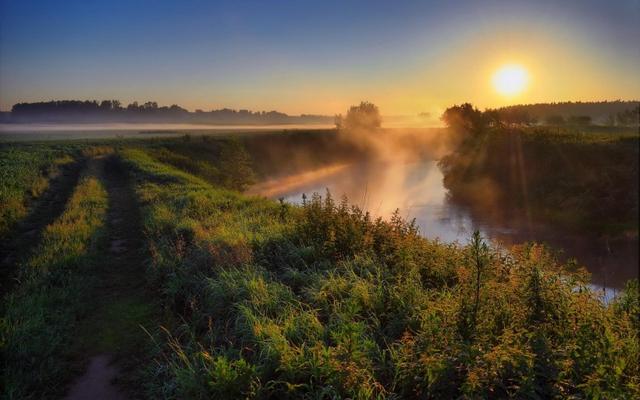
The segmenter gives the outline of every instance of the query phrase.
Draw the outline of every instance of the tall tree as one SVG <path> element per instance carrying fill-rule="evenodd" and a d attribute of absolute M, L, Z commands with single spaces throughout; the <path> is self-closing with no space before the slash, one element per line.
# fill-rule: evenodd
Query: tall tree
<path fill-rule="evenodd" d="M 373 130 L 380 128 L 382 120 L 378 107 L 374 104 L 369 102 L 363 101 L 359 105 L 350 107 L 345 117 L 342 121 L 342 126 L 347 130 Z"/>

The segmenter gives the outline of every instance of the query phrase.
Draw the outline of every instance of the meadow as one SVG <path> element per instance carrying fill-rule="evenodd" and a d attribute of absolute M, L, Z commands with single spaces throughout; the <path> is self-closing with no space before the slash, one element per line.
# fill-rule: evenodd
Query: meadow
<path fill-rule="evenodd" d="M 589 286 L 589 274 L 573 262 L 560 261 L 542 245 L 530 243 L 506 249 L 475 234 L 465 244 L 449 244 L 422 237 L 414 224 L 397 214 L 387 220 L 378 219 L 343 200 L 333 199 L 330 193 L 314 194 L 298 206 L 241 193 L 254 182 L 281 172 L 282 152 L 257 151 L 280 139 L 282 149 L 307 145 L 309 157 L 319 148 L 336 149 L 332 162 L 368 152 L 350 144 L 338 145 L 318 132 L 306 142 L 303 135 L 228 138 L 186 136 L 175 139 L 125 140 L 75 143 L 3 144 L 3 175 L 16 177 L 2 182 L 4 195 L 18 200 L 6 204 L 22 204 L 2 213 L 7 229 L 17 235 L 26 213 L 43 205 L 30 200 L 34 184 L 42 194 L 50 187 L 61 160 L 73 160 L 82 172 L 61 214 L 43 229 L 40 240 L 19 249 L 25 256 L 11 264 L 14 283 L 3 299 L 0 338 L 4 398 L 52 398 L 62 395 L 87 362 L 88 353 L 111 352 L 129 375 L 123 385 L 137 397 L 178 399 L 235 398 L 634 398 L 640 396 L 640 305 L 637 280 L 629 282 L 623 294 L 607 304 Z M 602 151 L 626 158 L 627 139 L 561 138 L 531 131 L 519 135 L 524 151 L 554 151 L 560 141 L 578 152 L 574 157 L 599 159 Z M 544 195 L 580 192 L 604 175 L 615 178 L 617 169 L 595 166 L 585 181 L 544 189 Z M 638 225 L 624 210 L 599 225 L 617 231 Z M 459 175 L 464 148 L 445 162 L 450 174 Z M 113 308 L 96 300 L 111 290 L 122 296 Z M 326 162 L 315 152 L 316 159 L 288 160 L 292 167 Z M 472 160 L 474 168 L 491 171 L 486 157 Z M 126 256 L 111 264 L 106 259 L 123 252 Z M 590 202 L 581 207 L 565 203 L 579 212 L 590 209 Z M 552 163 L 540 176 L 561 167 Z M 525 199 L 542 198 L 533 189 Z"/>
<path fill-rule="evenodd" d="M 60 173 L 60 169 L 74 161 L 71 154 L 58 146 L 19 146 L 2 144 L 0 148 L 0 200 L 2 206 L 0 213 L 0 237 L 4 238 L 16 222 L 26 216 L 31 206 L 46 190 L 51 180 Z"/>
<path fill-rule="evenodd" d="M 61 381 L 69 372 L 70 351 L 78 324 L 79 316 L 91 310 L 85 298 L 88 294 L 86 270 L 87 266 L 96 262 L 94 248 L 101 235 L 107 206 L 106 192 L 95 176 L 95 171 L 87 170 L 83 174 L 62 215 L 53 223 L 47 226 L 42 234 L 41 242 L 33 248 L 26 260 L 18 265 L 13 277 L 20 283 L 4 298 L 2 324 L 3 384 L 6 398 L 27 398 L 36 393 L 43 397 L 59 394 L 64 385 Z"/>

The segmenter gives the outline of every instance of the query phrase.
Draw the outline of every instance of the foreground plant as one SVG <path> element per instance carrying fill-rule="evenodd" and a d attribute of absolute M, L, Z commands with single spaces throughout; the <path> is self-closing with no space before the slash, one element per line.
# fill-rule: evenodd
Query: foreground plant
<path fill-rule="evenodd" d="M 355 398 L 550 397 L 631 398 L 640 395 L 640 377 L 637 316 L 638 291 L 631 286 L 620 299 L 607 306 L 588 288 L 586 275 L 570 264 L 559 263 L 542 245 L 524 245 L 505 250 L 486 243 L 478 234 L 467 247 L 422 239 L 415 226 L 396 215 L 389 221 L 374 219 L 357 208 L 315 195 L 301 207 L 290 207 L 217 188 L 182 171 L 156 161 L 140 150 L 126 150 L 120 155 L 134 175 L 152 257 L 148 276 L 172 316 L 169 330 L 156 334 L 157 354 L 149 371 L 148 392 L 150 397 L 183 398 Z"/>
<path fill-rule="evenodd" d="M 86 271 L 95 261 L 95 248 L 102 232 L 107 205 L 107 196 L 104 188 L 95 176 L 95 171 L 86 171 L 68 202 L 64 212 L 57 221 L 45 228 L 41 243 L 35 247 L 28 259 L 20 268 L 18 285 L 5 299 L 0 327 L 0 349 L 2 356 L 2 386 L 7 398 L 25 398 L 60 394 L 69 375 L 70 347 L 79 316 L 86 311 L 87 300 L 84 296 L 88 284 Z"/>

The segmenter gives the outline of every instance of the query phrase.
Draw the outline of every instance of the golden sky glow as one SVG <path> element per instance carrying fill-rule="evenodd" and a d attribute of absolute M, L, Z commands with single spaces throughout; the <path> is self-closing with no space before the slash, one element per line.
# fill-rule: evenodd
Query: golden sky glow
<path fill-rule="evenodd" d="M 514 97 L 522 93 L 526 88 L 529 80 L 528 73 L 524 67 L 519 65 L 510 64 L 502 67 L 493 74 L 492 81 L 496 90 L 499 93 L 507 97 Z"/>
<path fill-rule="evenodd" d="M 25 1 L 0 2 L 0 110 L 10 110 L 14 103 L 60 99 L 120 99 L 123 103 L 155 101 L 162 105 L 178 104 L 190 110 L 225 108 L 280 111 L 292 114 L 342 114 L 350 106 L 364 100 L 378 104 L 383 115 L 417 115 L 424 112 L 437 115 L 450 105 L 470 102 L 482 109 L 517 103 L 635 99 L 640 95 L 640 49 L 636 43 L 640 33 L 640 4 L 637 0 L 495 1 L 427 1 L 307 2 L 275 3 L 159 1 L 164 5 L 152 8 L 122 0 L 98 2 L 39 2 L 38 8 Z M 526 74 L 513 71 L 496 76 L 497 71 L 510 65 L 520 65 Z"/>

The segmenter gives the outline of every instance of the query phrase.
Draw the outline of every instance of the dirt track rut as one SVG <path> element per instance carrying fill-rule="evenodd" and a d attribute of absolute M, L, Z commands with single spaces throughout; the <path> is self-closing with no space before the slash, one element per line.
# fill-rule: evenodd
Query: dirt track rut
<path fill-rule="evenodd" d="M 88 366 L 84 374 L 75 381 L 65 399 L 95 399 L 117 400 L 137 397 L 134 376 L 144 362 L 144 351 L 148 338 L 142 327 L 150 328 L 154 319 L 154 308 L 153 303 L 146 291 L 144 272 L 144 245 L 138 208 L 125 171 L 113 156 L 103 156 L 91 161 L 98 164 L 99 176 L 106 189 L 109 199 L 106 227 L 106 239 L 103 249 L 103 257 L 93 271 L 95 284 L 92 291 L 95 310 L 82 324 L 78 337 L 78 352 Z"/>

